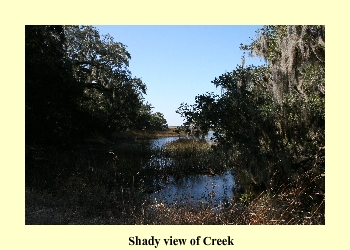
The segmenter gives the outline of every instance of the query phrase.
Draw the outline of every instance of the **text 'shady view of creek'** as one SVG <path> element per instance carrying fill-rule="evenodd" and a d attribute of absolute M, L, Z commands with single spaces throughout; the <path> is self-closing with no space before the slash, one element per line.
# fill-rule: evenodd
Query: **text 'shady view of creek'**
<path fill-rule="evenodd" d="M 218 90 L 199 92 L 191 97 L 192 103 L 175 94 L 176 84 L 172 86 L 175 95 L 168 96 L 169 104 L 156 105 L 146 95 L 155 90 L 168 95 L 173 90 L 164 91 L 166 85 L 150 88 L 152 81 L 133 75 L 131 64 L 138 55 L 128 52 L 128 45 L 118 40 L 118 36 L 100 31 L 98 26 L 27 26 L 25 30 L 25 225 L 239 225 L 325 225 L 325 27 L 320 25 L 272 26 L 260 26 L 250 40 L 241 33 L 242 41 L 238 46 L 237 63 L 220 68 L 220 61 L 214 62 L 219 71 L 200 86 L 210 86 Z M 176 98 L 177 107 L 170 112 L 182 119 L 179 124 L 169 123 L 169 115 L 161 110 L 169 105 Z M 260 59 L 261 63 L 257 65 L 247 63 L 250 57 Z M 183 27 L 165 27 L 170 32 Z M 164 46 L 168 46 L 165 35 L 156 39 L 164 39 Z M 152 66 L 152 58 L 149 59 L 148 69 Z M 202 91 L 188 85 L 191 90 Z M 179 79 L 187 78 L 185 73 Z"/>

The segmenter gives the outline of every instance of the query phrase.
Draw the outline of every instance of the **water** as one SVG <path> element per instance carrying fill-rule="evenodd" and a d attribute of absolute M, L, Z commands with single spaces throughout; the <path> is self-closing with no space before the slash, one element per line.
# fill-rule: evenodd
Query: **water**
<path fill-rule="evenodd" d="M 150 199 L 156 202 L 164 202 L 170 205 L 180 205 L 191 204 L 195 206 L 207 206 L 215 208 L 220 208 L 229 204 L 233 196 L 233 188 L 235 184 L 234 178 L 230 171 L 222 174 L 210 176 L 206 175 L 193 175 L 187 176 L 179 180 L 176 180 L 171 176 L 163 182 L 164 187 L 161 190 L 157 191 L 150 195 Z"/>
<path fill-rule="evenodd" d="M 178 137 L 166 137 L 162 138 L 154 139 L 150 140 L 150 146 L 153 147 L 161 147 L 165 145 L 167 143 L 174 141 L 178 139 Z"/>
<path fill-rule="evenodd" d="M 166 137 L 162 138 L 152 139 L 150 141 L 150 146 L 153 147 L 161 147 L 165 145 L 165 144 L 176 140 L 180 137 Z M 214 133 L 213 131 L 209 131 L 207 135 L 206 135 L 204 139 L 209 143 L 213 143 L 214 141 Z"/>
<path fill-rule="evenodd" d="M 196 206 L 207 206 L 218 209 L 230 203 L 232 200 L 235 183 L 234 177 L 231 172 L 226 172 L 222 174 L 210 175 L 201 174 L 186 176 L 176 180 L 173 176 L 158 176 L 154 178 L 153 182 L 156 187 L 149 197 L 151 200 L 157 203 L 166 203 L 170 205 L 179 205 L 190 204 Z M 151 140 L 151 146 L 156 147 L 161 147 L 170 142 L 177 140 L 179 137 L 168 137 L 166 138 L 162 138 Z M 153 156 L 150 160 L 150 164 L 154 161 L 160 162 L 169 163 L 169 159 L 164 159 L 158 156 Z M 211 130 L 205 138 L 208 143 L 213 143 L 212 136 L 213 138 L 213 133 Z M 168 167 L 164 165 L 163 167 Z"/>

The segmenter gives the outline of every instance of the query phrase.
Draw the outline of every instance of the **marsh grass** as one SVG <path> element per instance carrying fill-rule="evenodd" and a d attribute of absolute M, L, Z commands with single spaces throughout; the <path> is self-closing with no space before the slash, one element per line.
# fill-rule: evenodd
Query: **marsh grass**
<path fill-rule="evenodd" d="M 169 203 L 165 200 L 149 200 L 149 194 L 159 190 L 159 183 L 171 175 L 178 178 L 191 174 L 216 174 L 227 167 L 220 161 L 214 147 L 209 145 L 202 141 L 184 140 L 169 143 L 163 147 L 150 148 L 149 145 L 124 142 L 120 144 L 110 145 L 85 145 L 70 147 L 26 147 L 26 187 L 25 191 L 26 217 L 26 224 L 159 224 L 163 225 L 210 224 L 325 224 L 325 197 L 319 183 L 324 181 L 324 175 L 311 171 L 306 171 L 277 185 L 271 185 L 268 190 L 257 193 L 247 191 L 239 194 L 226 203 L 213 207 L 204 202 L 186 201 L 187 197 L 183 197 L 181 203 Z"/>
<path fill-rule="evenodd" d="M 164 137 L 175 137 L 186 136 L 185 132 L 181 131 L 177 131 L 177 127 L 171 127 L 171 125 L 168 129 L 161 131 L 152 131 L 132 130 L 117 132 L 113 133 L 112 138 L 114 140 L 118 140 L 125 139 L 129 140 L 146 139 L 154 139 Z"/>
<path fill-rule="evenodd" d="M 26 148 L 26 224 L 74 224 L 95 223 L 93 218 L 100 218 L 96 221 L 105 220 L 111 218 L 118 224 L 133 224 L 132 215 L 136 213 L 144 196 L 141 186 L 143 179 L 151 177 L 148 172 L 143 171 L 141 164 L 143 158 L 148 158 L 151 153 L 146 146 L 125 143 L 111 147 L 91 145 L 76 146 L 72 148 L 42 147 Z M 47 213 L 53 213 L 58 216 L 46 215 Z"/>
<path fill-rule="evenodd" d="M 178 173 L 182 173 L 183 175 L 194 174 L 209 174 L 222 173 L 226 169 L 224 164 L 220 161 L 220 157 L 215 151 L 214 146 L 209 144 L 204 140 L 198 140 L 181 138 L 181 139 L 174 141 L 169 143 L 164 146 L 164 151 L 165 155 L 173 160 L 173 164 L 174 172 Z"/>
<path fill-rule="evenodd" d="M 143 211 L 148 211 L 136 220 L 137 224 L 183 225 L 263 225 L 325 225 L 325 195 L 317 188 L 317 181 L 325 176 L 318 175 L 311 177 L 311 172 L 306 172 L 297 180 L 293 181 L 289 180 L 277 187 L 264 191 L 259 194 L 241 194 L 241 196 L 225 205 L 214 208 L 209 206 L 194 206 L 190 204 L 185 205 L 181 204 L 170 204 L 165 201 L 159 200 L 147 206 Z"/>

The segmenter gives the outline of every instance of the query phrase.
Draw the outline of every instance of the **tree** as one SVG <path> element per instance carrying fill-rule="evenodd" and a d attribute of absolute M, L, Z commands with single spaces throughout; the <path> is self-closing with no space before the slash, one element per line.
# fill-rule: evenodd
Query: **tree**
<path fill-rule="evenodd" d="M 75 126 L 73 120 L 74 114 L 76 110 L 75 100 L 81 93 L 79 87 L 76 83 L 73 76 L 70 63 L 64 56 L 64 47 L 65 39 L 64 28 L 61 26 L 25 26 L 25 78 L 26 90 L 25 94 L 26 120 L 26 139 L 30 141 L 38 140 L 43 141 L 52 141 L 72 139 L 74 135 L 73 131 Z"/>
<path fill-rule="evenodd" d="M 245 173 L 255 184 L 269 186 L 272 174 L 278 171 L 282 179 L 288 177 L 293 169 L 303 157 L 314 161 L 319 153 L 319 148 L 324 146 L 325 130 L 324 95 L 325 69 L 324 60 L 325 44 L 324 26 L 267 26 L 257 32 L 257 38 L 249 45 L 240 45 L 243 50 L 248 51 L 250 55 L 263 57 L 268 65 L 258 67 L 252 66 L 237 66 L 235 70 L 222 75 L 211 82 L 222 89 L 223 93 L 220 97 L 209 93 L 197 96 L 194 105 L 181 104 L 177 112 L 185 118 L 184 126 L 198 129 L 204 133 L 210 128 L 214 130 L 218 145 L 226 155 L 227 160 L 241 172 Z M 324 161 L 313 165 L 324 169 Z"/>
<path fill-rule="evenodd" d="M 163 114 L 159 112 L 153 113 L 152 110 L 154 107 L 150 106 L 152 105 L 148 103 L 144 104 L 143 104 L 139 111 L 139 113 L 136 124 L 135 129 L 146 131 L 160 131 L 167 130 L 168 128 L 167 122 Z"/>
<path fill-rule="evenodd" d="M 150 122 L 151 126 L 151 130 L 156 131 L 163 131 L 168 129 L 168 125 L 166 120 L 161 112 L 157 112 L 152 114 L 151 115 Z"/>
<path fill-rule="evenodd" d="M 96 28 L 89 26 L 68 26 L 64 28 L 67 39 L 65 44 L 66 52 L 66 57 L 70 59 L 73 63 L 73 68 L 75 77 L 83 87 L 84 97 L 79 101 L 81 109 L 95 117 L 99 124 L 104 126 L 107 131 L 116 130 L 124 130 L 129 127 L 132 127 L 136 120 L 138 112 L 142 105 L 142 95 L 146 93 L 146 85 L 138 78 L 132 77 L 131 73 L 128 68 L 131 57 L 122 43 L 116 42 L 109 34 L 101 36 Z M 96 123 L 94 128 L 98 129 Z"/>
<path fill-rule="evenodd" d="M 26 139 L 31 141 L 36 140 L 55 142 L 65 141 L 69 142 L 75 139 L 83 139 L 95 133 L 109 136 L 114 132 L 138 127 L 138 122 L 152 123 L 153 128 L 161 129 L 158 124 L 163 122 L 160 115 L 150 113 L 144 117 L 148 121 L 144 121 L 139 117 L 145 107 L 143 96 L 146 92 L 146 86 L 141 79 L 133 77 L 128 67 L 131 57 L 123 44 L 117 42 L 109 35 L 100 36 L 98 30 L 91 26 L 26 26 Z"/>
<path fill-rule="evenodd" d="M 270 84 L 272 87 L 272 96 L 277 103 L 280 109 L 278 121 L 278 125 L 281 133 L 289 144 L 296 144 L 300 148 L 294 147 L 295 154 L 310 154 L 320 147 L 324 146 L 325 134 L 325 110 L 324 106 L 325 96 L 325 27 L 321 25 L 316 26 L 301 25 L 297 26 L 266 26 L 258 32 L 259 37 L 248 46 L 243 46 L 243 49 L 248 50 L 251 56 L 258 56 L 262 57 L 267 61 L 270 73 Z"/>

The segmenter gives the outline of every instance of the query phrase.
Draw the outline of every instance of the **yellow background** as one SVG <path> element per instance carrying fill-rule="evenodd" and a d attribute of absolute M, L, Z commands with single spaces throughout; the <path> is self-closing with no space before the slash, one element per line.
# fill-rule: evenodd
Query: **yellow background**
<path fill-rule="evenodd" d="M 128 237 L 133 236 L 148 238 L 152 235 L 161 239 L 170 237 L 187 239 L 186 247 L 174 245 L 170 248 L 223 249 L 231 248 L 238 249 L 349 249 L 348 239 L 350 235 L 348 225 L 349 219 L 348 184 L 349 172 L 348 119 L 349 81 L 347 77 L 349 53 L 349 15 L 345 1 L 284 1 L 193 1 L 189 0 L 165 1 L 138 1 L 134 0 L 122 1 L 49 1 L 4 1 L 1 5 L 1 46 L 0 69 L 1 75 L 0 106 L 1 110 L 0 177 L 0 249 L 85 249 L 153 249 L 153 246 L 129 246 Z M 24 187 L 24 170 L 25 166 L 24 153 L 24 102 L 25 94 L 24 69 L 24 27 L 28 24 L 197 24 L 326 24 L 326 64 L 326 221 L 326 225 L 313 226 L 127 226 L 25 226 Z M 210 236 L 218 238 L 224 238 L 229 235 L 234 238 L 235 246 L 190 246 L 189 240 L 198 236 Z M 161 242 L 157 249 L 169 248 Z"/>

